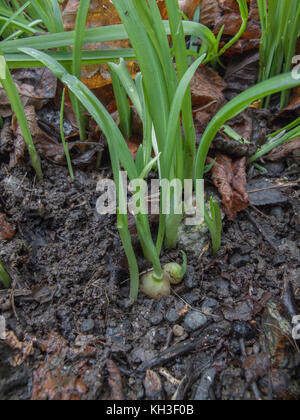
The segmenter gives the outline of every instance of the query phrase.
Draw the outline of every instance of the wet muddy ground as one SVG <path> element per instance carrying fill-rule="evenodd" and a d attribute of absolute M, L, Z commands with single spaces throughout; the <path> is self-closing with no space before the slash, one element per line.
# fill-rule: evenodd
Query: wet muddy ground
<path fill-rule="evenodd" d="M 260 205 L 258 196 L 251 195 L 256 205 L 241 213 L 233 223 L 225 220 L 222 248 L 216 258 L 205 252 L 199 254 L 187 249 L 189 264 L 184 283 L 173 288 L 172 295 L 157 302 L 140 295 L 137 303 L 132 304 L 128 298 L 129 291 L 125 257 L 117 233 L 115 216 L 101 217 L 96 213 L 96 184 L 100 176 L 107 176 L 109 172 L 84 169 L 76 170 L 76 181 L 71 184 L 66 168 L 43 161 L 44 181 L 38 183 L 29 167 L 19 166 L 9 171 L 4 161 L 1 165 L 0 174 L 1 209 L 16 228 L 14 239 L 0 242 L 0 258 L 11 275 L 14 285 L 13 291 L 0 290 L 0 314 L 5 317 L 9 338 L 0 342 L 0 399 L 157 399 L 235 400 L 264 399 L 300 399 L 299 349 L 292 337 L 292 316 L 300 313 L 300 226 L 298 170 L 291 171 L 286 164 L 270 164 L 268 179 L 276 183 L 280 179 L 289 184 L 285 189 L 258 187 L 255 183 L 249 187 L 253 194 L 272 191 L 281 194 L 281 199 L 272 197 L 269 205 Z M 180 249 L 163 254 L 163 262 L 181 260 Z M 148 269 L 141 258 L 141 269 Z"/>

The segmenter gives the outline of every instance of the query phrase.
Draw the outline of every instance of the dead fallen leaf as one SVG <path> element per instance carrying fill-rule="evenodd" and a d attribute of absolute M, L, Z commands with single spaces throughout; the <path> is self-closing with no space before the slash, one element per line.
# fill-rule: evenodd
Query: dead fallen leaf
<path fill-rule="evenodd" d="M 15 232 L 15 229 L 13 225 L 8 222 L 5 214 L 0 214 L 0 239 L 2 240 L 6 240 L 10 239 L 14 236 Z"/>
<path fill-rule="evenodd" d="M 22 102 L 24 106 L 33 106 L 37 109 L 41 108 L 52 99 L 55 99 L 57 84 L 57 80 L 53 73 L 48 68 L 32 68 L 30 69 L 18 69 L 13 71 L 12 75 L 19 93 L 21 96 Z M 12 115 L 12 112 L 10 107 L 10 103 L 4 90 L 0 85 L 0 114 L 4 117 L 8 117 Z"/>
<path fill-rule="evenodd" d="M 25 113 L 28 123 L 33 140 L 37 150 L 40 154 L 55 163 L 63 163 L 65 160 L 65 154 L 62 143 L 58 143 L 57 139 L 50 136 L 38 127 L 36 112 L 34 106 L 29 106 L 24 108 Z M 26 147 L 22 131 L 15 116 L 13 118 L 12 125 L 13 131 L 15 135 L 14 148 L 10 155 L 10 167 L 16 166 L 20 160 L 24 155 Z M 70 150 L 73 145 L 69 145 Z"/>
<path fill-rule="evenodd" d="M 191 87 L 193 110 L 198 130 L 203 131 L 212 117 L 226 102 L 223 92 L 226 87 L 226 84 L 222 78 L 217 72 L 207 67 L 202 66 L 195 74 L 191 82 Z"/>
<path fill-rule="evenodd" d="M 122 385 L 122 380 L 120 372 L 117 366 L 113 360 L 109 359 L 108 361 L 107 359 L 107 368 L 109 375 L 109 380 L 108 378 L 109 385 L 111 389 L 111 399 L 114 400 L 124 400 L 124 397 Z"/>
<path fill-rule="evenodd" d="M 256 355 L 252 355 L 247 358 L 244 363 L 244 368 L 246 372 L 246 377 L 247 383 L 252 383 L 256 381 L 267 374 L 270 370 L 271 366 L 271 359 L 269 353 L 265 352 L 262 352 Z"/>
<path fill-rule="evenodd" d="M 242 159 L 234 160 L 225 155 L 218 154 L 216 160 L 216 162 L 212 169 L 212 175 L 214 183 L 219 190 L 222 196 L 222 202 L 226 210 L 226 214 L 230 220 L 234 220 L 237 216 L 237 213 L 247 208 L 250 204 L 250 200 L 249 195 L 246 189 L 247 180 L 246 177 L 246 159 L 244 156 Z"/>
<path fill-rule="evenodd" d="M 201 23 L 207 26 L 213 26 L 218 19 L 220 18 L 221 10 L 217 0 L 179 0 L 180 7 L 183 12 L 191 19 L 193 18 L 196 9 L 199 4 L 201 8 L 200 21 Z"/>
<path fill-rule="evenodd" d="M 242 20 L 239 13 L 235 14 L 236 13 L 229 13 L 222 16 L 217 22 L 213 31 L 217 34 L 221 29 L 225 25 L 223 35 L 229 35 L 233 37 L 237 34 L 242 24 Z M 260 25 L 253 21 L 249 20 L 248 25 L 246 30 L 242 36 L 243 39 L 251 40 L 256 39 L 260 39 L 261 34 L 261 30 Z"/>
<path fill-rule="evenodd" d="M 227 320 L 231 322 L 236 321 L 251 321 L 253 317 L 254 311 L 254 306 L 253 301 L 249 298 L 247 298 L 242 301 L 235 304 L 234 306 L 230 305 L 224 305 L 222 311 L 225 318 Z"/>
<path fill-rule="evenodd" d="M 276 161 L 285 158 L 290 155 L 294 153 L 292 152 L 299 151 L 300 149 L 300 138 L 297 138 L 275 149 L 269 154 L 264 158 L 271 161 Z"/>
<path fill-rule="evenodd" d="M 33 348 L 35 340 L 31 338 L 27 337 L 24 342 L 20 342 L 12 331 L 8 331 L 10 332 L 6 332 L 5 338 L 4 340 L 5 344 L 11 348 L 13 350 L 15 350 L 19 352 L 12 358 L 10 362 L 11 366 L 16 367 L 22 365 L 26 359 L 30 356 L 34 354 L 34 348 Z"/>
<path fill-rule="evenodd" d="M 92 28 L 117 24 L 121 24 L 121 20 L 111 0 L 102 0 L 100 3 L 99 0 L 91 0 L 86 25 L 87 28 Z M 111 79 L 109 71 L 106 65 L 91 65 L 82 67 L 82 74 L 83 82 L 91 89 L 101 88 L 103 86 L 111 84 Z M 63 11 L 63 22 L 65 31 L 69 31 L 74 30 L 77 14 L 79 4 L 79 0 L 68 0 Z M 96 43 L 87 45 L 83 48 L 91 50 L 102 49 L 130 48 L 128 40 L 122 40 L 120 41 L 116 41 L 101 43 Z M 134 74 L 137 68 L 135 62 L 129 62 L 128 66 L 131 73 Z"/>
<path fill-rule="evenodd" d="M 158 400 L 160 399 L 160 395 L 162 391 L 162 384 L 160 379 L 157 373 L 149 369 L 146 372 L 146 376 L 144 380 L 144 385 L 147 398 L 151 399 L 152 400 Z"/>
<path fill-rule="evenodd" d="M 73 349 L 69 347 L 66 340 L 55 332 L 51 332 L 47 339 L 38 344 L 42 352 L 46 353 L 44 360 L 41 364 L 38 369 L 34 370 L 33 375 L 33 381 L 32 400 L 81 400 L 83 396 L 88 392 L 88 388 L 84 382 L 84 377 L 88 369 L 88 360 L 95 355 L 95 349 L 92 350 L 89 346 L 84 346 L 78 349 Z M 72 366 L 70 367 L 65 363 L 66 359 L 72 360 Z"/>
<path fill-rule="evenodd" d="M 241 56 L 233 57 L 233 58 L 227 68 L 225 76 L 225 81 L 227 85 L 225 92 L 225 96 L 227 100 L 230 100 L 245 90 L 255 85 L 258 77 L 259 59 L 259 55 L 256 51 L 255 53 L 252 52 L 241 58 Z"/>

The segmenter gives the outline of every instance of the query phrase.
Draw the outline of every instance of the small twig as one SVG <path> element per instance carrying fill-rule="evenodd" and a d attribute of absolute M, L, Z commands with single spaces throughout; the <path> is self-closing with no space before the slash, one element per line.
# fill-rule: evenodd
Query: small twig
<path fill-rule="evenodd" d="M 291 187 L 296 186 L 300 183 L 300 179 L 297 180 L 297 181 L 286 183 L 279 182 L 277 185 L 270 185 L 272 186 L 262 188 L 249 191 L 248 192 L 249 194 L 264 191 L 274 189 L 279 189 Z"/>

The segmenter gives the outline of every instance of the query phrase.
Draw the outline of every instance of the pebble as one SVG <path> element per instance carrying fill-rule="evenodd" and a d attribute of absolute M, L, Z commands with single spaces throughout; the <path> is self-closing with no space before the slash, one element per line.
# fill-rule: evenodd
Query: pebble
<path fill-rule="evenodd" d="M 159 325 L 162 321 L 163 319 L 163 315 L 159 312 L 154 313 L 152 316 L 151 316 L 149 320 L 151 324 L 155 326 Z"/>
<path fill-rule="evenodd" d="M 93 320 L 91 319 L 86 319 L 88 320 L 84 320 L 82 324 L 80 329 L 82 333 L 87 334 L 85 333 L 89 333 L 93 331 L 95 327 L 95 324 Z"/>
<path fill-rule="evenodd" d="M 168 310 L 165 316 L 166 320 L 172 323 L 173 323 L 177 322 L 180 317 L 177 311 L 173 308 L 172 308 Z"/>
<path fill-rule="evenodd" d="M 183 327 L 177 324 L 175 325 L 174 325 L 173 329 L 173 333 L 175 337 L 182 337 L 184 335 L 185 331 Z"/>
<path fill-rule="evenodd" d="M 215 299 L 211 298 L 206 298 L 202 304 L 201 309 L 202 312 L 207 315 L 212 315 L 212 314 L 214 311 L 219 305 L 219 304 Z"/>
<path fill-rule="evenodd" d="M 215 281 L 214 284 L 217 290 L 218 297 L 222 299 L 224 299 L 230 296 L 229 286 L 229 282 L 226 281 L 222 279 L 219 279 Z"/>
<path fill-rule="evenodd" d="M 184 326 L 186 330 L 193 331 L 195 331 L 204 326 L 207 322 L 207 317 L 203 314 L 194 310 L 186 315 L 184 322 Z"/>

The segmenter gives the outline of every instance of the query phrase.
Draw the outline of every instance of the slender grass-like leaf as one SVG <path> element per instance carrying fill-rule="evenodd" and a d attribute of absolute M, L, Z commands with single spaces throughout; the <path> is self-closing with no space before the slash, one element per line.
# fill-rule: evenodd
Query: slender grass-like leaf
<path fill-rule="evenodd" d="M 19 48 L 26 47 L 33 48 L 39 50 L 47 50 L 53 48 L 69 47 L 72 46 L 74 38 L 74 31 L 68 31 L 70 32 L 54 33 L 28 39 L 19 39 L 7 41 L 2 41 L 0 44 L 2 49 L 5 54 L 11 52 L 17 52 Z M 128 39 L 128 35 L 123 24 L 113 25 L 86 29 L 83 41 L 83 44 L 92 43 L 108 42 Z M 203 40 L 209 47 L 209 53 L 208 58 L 217 56 L 218 52 L 216 46 L 216 39 L 211 31 L 205 26 L 199 23 L 191 22 L 183 22 L 184 32 L 186 36 L 194 36 Z M 170 35 L 170 27 L 168 21 L 163 21 L 167 36 Z"/>
<path fill-rule="evenodd" d="M 221 245 L 222 225 L 222 217 L 220 207 L 218 203 L 214 201 L 212 197 L 210 199 L 210 209 L 211 217 L 205 208 L 205 212 L 204 217 L 209 229 L 212 241 L 212 244 L 213 252 L 216 253 L 220 250 Z"/>
<path fill-rule="evenodd" d="M 142 121 L 144 118 L 143 111 L 139 93 L 135 84 L 131 76 L 125 63 L 122 57 L 119 64 L 109 63 L 109 67 L 113 74 L 117 76 L 119 80 L 126 92 L 128 96 L 131 100 L 138 114 Z"/>
<path fill-rule="evenodd" d="M 9 289 L 11 286 L 11 279 L 9 275 L 5 269 L 2 263 L 0 261 L 0 283 L 7 289 Z"/>
<path fill-rule="evenodd" d="M 245 91 L 233 99 L 220 110 L 211 121 L 205 131 L 200 145 L 197 152 L 195 172 L 195 179 L 202 179 L 204 171 L 206 158 L 211 144 L 220 128 L 230 119 L 239 114 L 255 101 L 284 90 L 293 88 L 299 85 L 299 80 L 295 80 L 292 75 L 292 73 L 288 73 L 273 78 L 257 85 Z"/>
<path fill-rule="evenodd" d="M 73 182 L 74 180 L 74 174 L 71 160 L 70 155 L 69 149 L 65 139 L 64 130 L 64 114 L 65 94 L 65 88 L 63 91 L 61 103 L 60 120 L 60 130 L 61 138 L 63 145 L 67 161 L 70 176 L 72 180 Z"/>
<path fill-rule="evenodd" d="M 20 15 L 21 15 L 26 8 L 30 5 L 30 1 L 28 1 L 22 6 L 17 9 L 7 20 L 0 30 L 0 38 L 6 29 L 10 24 L 14 24 L 14 19 L 15 19 Z M 30 27 L 29 30 L 30 33 L 32 31 Z M 0 13 L 1 15 L 1 11 Z"/>
<path fill-rule="evenodd" d="M 239 40 L 245 31 L 247 27 L 249 17 L 249 13 L 248 9 L 247 0 L 237 0 L 239 4 L 240 11 L 242 20 L 242 24 L 237 34 L 220 50 L 219 55 L 220 56 L 222 55 L 232 46 Z"/>
<path fill-rule="evenodd" d="M 4 89 L 11 104 L 11 106 L 16 116 L 24 137 L 24 139 L 30 155 L 33 168 L 34 168 L 39 179 L 42 179 L 43 176 L 39 157 L 33 142 L 21 99 L 13 79 L 7 66 L 5 62 L 5 78 L 0 78 L 0 82 Z M 0 48 L 0 59 L 4 58 Z"/>
<path fill-rule="evenodd" d="M 262 146 L 259 149 L 253 156 L 248 159 L 247 163 L 250 164 L 270 153 L 274 149 L 278 147 L 295 139 L 300 137 L 300 117 L 292 123 L 282 129 L 278 132 L 274 133 L 267 138 L 267 142 Z"/>
<path fill-rule="evenodd" d="M 90 4 L 90 0 L 80 0 L 79 5 L 76 16 L 72 59 L 72 74 L 76 76 L 79 79 L 81 79 L 81 62 L 85 25 L 87 17 Z M 72 104 L 76 117 L 79 129 L 80 137 L 81 141 L 85 141 L 86 139 L 85 118 L 83 113 L 83 109 L 80 103 L 75 96 L 71 93 L 70 97 Z"/>
<path fill-rule="evenodd" d="M 129 139 L 131 135 L 131 111 L 129 102 L 128 97 L 126 91 L 123 86 L 120 82 L 119 78 L 112 66 L 111 65 L 110 71 L 113 87 L 115 97 L 119 116 L 120 124 L 119 124 L 121 132 L 125 138 Z"/>
<path fill-rule="evenodd" d="M 104 50 L 82 51 L 81 64 L 83 66 L 91 64 L 104 64 L 109 62 L 118 61 L 121 59 L 128 60 L 134 60 L 136 57 L 133 49 L 120 49 L 116 50 Z M 19 53 L 6 53 L 5 56 L 8 66 L 13 69 L 18 68 L 25 68 L 44 67 L 43 63 L 36 59 L 30 59 L 27 54 Z M 47 51 L 47 54 L 52 57 L 57 61 L 64 66 L 69 68 L 72 64 L 72 52 L 60 51 Z"/>

